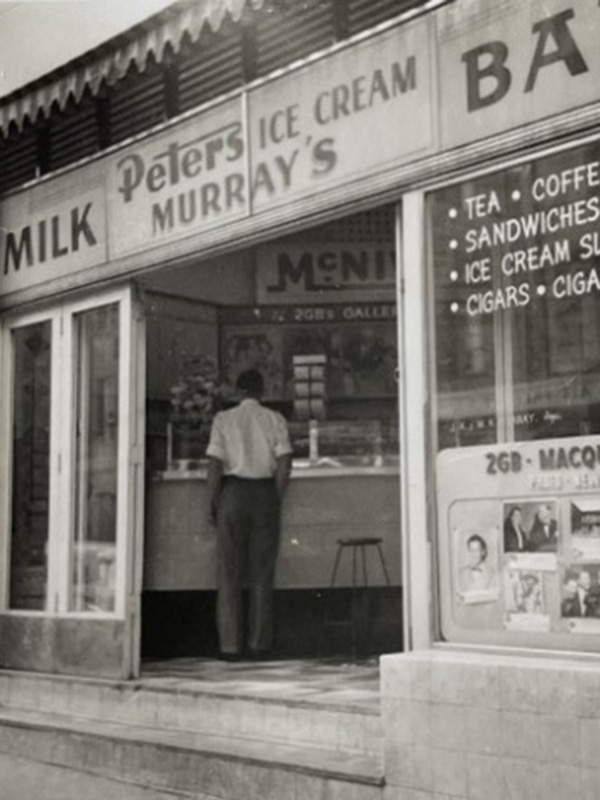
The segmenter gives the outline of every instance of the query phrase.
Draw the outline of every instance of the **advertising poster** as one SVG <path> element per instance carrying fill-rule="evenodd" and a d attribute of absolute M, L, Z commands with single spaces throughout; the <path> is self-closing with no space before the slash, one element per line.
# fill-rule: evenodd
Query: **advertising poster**
<path fill-rule="evenodd" d="M 489 446 L 448 449 L 437 455 L 440 551 L 442 570 L 442 614 L 447 638 L 476 640 L 478 635 L 508 644 L 514 634 L 527 638 L 515 641 L 533 643 L 532 635 L 545 637 L 539 642 L 550 645 L 553 637 L 570 637 L 574 646 L 580 637 L 592 645 L 594 636 L 600 636 L 600 435 L 524 442 Z"/>

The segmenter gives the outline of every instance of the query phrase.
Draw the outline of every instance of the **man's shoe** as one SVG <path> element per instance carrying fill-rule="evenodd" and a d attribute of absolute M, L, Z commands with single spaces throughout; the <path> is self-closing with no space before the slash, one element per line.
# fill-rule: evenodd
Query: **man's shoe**
<path fill-rule="evenodd" d="M 218 660 L 226 662 L 238 662 L 242 660 L 242 654 L 240 653 L 220 652 L 218 656 Z"/>
<path fill-rule="evenodd" d="M 273 660 L 274 656 L 273 651 L 269 650 L 259 650 L 249 649 L 248 654 L 248 658 L 252 661 L 266 661 Z"/>

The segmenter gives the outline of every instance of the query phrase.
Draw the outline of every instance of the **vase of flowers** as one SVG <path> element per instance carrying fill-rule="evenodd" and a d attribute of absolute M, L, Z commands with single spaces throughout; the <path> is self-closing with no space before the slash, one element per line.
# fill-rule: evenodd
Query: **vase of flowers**
<path fill-rule="evenodd" d="M 216 362 L 208 357 L 199 357 L 187 365 L 184 373 L 180 379 L 171 389 L 171 411 L 168 428 L 168 459 L 170 466 L 176 461 L 178 466 L 183 462 L 190 467 L 189 461 L 197 461 L 203 458 L 208 442 L 212 420 L 222 404 L 222 394 Z"/>

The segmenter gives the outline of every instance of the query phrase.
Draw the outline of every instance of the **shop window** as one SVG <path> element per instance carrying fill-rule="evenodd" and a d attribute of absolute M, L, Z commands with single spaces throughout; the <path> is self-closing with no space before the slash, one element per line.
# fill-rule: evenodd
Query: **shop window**
<path fill-rule="evenodd" d="M 428 199 L 432 264 L 435 383 L 434 435 L 437 442 L 437 475 L 445 634 L 450 637 L 596 649 L 600 627 L 600 248 L 597 230 L 600 217 L 600 146 L 595 142 L 447 187 L 431 194 Z M 576 610 L 573 595 L 582 599 Z"/>
<path fill-rule="evenodd" d="M 115 605 L 117 503 L 118 383 L 118 363 L 119 341 L 118 308 L 116 304 L 83 312 L 74 317 L 75 349 L 75 456 L 74 527 L 71 610 L 114 611 Z"/>
<path fill-rule="evenodd" d="M 12 491 L 10 551 L 10 579 L 9 608 L 14 609 L 44 610 L 46 606 L 48 577 L 49 490 L 51 348 L 51 325 L 48 321 L 36 324 L 13 331 L 14 386 L 12 408 Z"/>

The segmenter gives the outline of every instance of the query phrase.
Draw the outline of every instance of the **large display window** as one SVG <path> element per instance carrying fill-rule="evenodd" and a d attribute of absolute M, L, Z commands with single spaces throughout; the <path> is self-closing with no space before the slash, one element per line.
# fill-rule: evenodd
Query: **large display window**
<path fill-rule="evenodd" d="M 427 197 L 433 337 L 434 429 L 437 457 L 438 530 L 442 595 L 442 632 L 447 639 L 597 650 L 600 634 L 600 191 L 600 143 L 593 141 L 436 190 Z"/>

